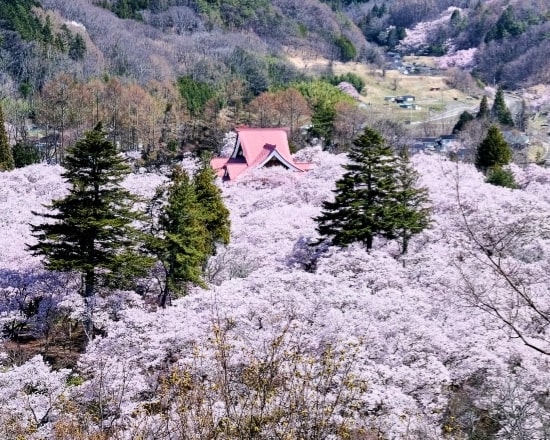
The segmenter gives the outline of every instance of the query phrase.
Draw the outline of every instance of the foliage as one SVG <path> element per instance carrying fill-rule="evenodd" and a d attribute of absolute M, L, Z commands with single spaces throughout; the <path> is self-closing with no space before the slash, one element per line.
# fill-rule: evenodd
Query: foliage
<path fill-rule="evenodd" d="M 476 153 L 475 165 L 479 170 L 486 171 L 492 167 L 506 165 L 512 160 L 512 151 L 510 147 L 503 137 L 502 134 L 496 125 L 489 126 L 489 129 L 487 135 L 477 148 Z"/>
<path fill-rule="evenodd" d="M 487 97 L 485 94 L 481 99 L 479 109 L 476 115 L 476 119 L 485 119 L 489 117 L 490 116 L 490 112 Z"/>
<path fill-rule="evenodd" d="M 311 111 L 306 100 L 296 88 L 290 87 L 285 89 L 279 90 L 272 92 L 264 92 L 250 102 L 247 107 L 250 117 L 248 124 L 252 126 L 267 127 L 289 127 L 289 137 L 291 142 L 299 141 L 300 132 L 299 127 L 307 123 L 310 119 L 311 115 Z"/>
<path fill-rule="evenodd" d="M 509 169 L 505 169 L 500 165 L 496 165 L 489 168 L 487 172 L 486 182 L 496 186 L 506 187 L 508 188 L 515 189 L 519 188 L 515 180 L 513 172 Z"/>
<path fill-rule="evenodd" d="M 318 102 L 313 105 L 313 111 L 311 119 L 312 126 L 309 131 L 311 135 L 319 138 L 323 140 L 325 145 L 329 148 L 331 148 L 333 139 L 333 127 L 336 116 L 336 108 L 328 102 Z"/>
<path fill-rule="evenodd" d="M 496 119 L 500 124 L 514 127 L 514 123 L 512 115 L 505 102 L 504 97 L 503 88 L 499 87 L 496 94 L 491 111 L 492 117 Z"/>
<path fill-rule="evenodd" d="M 19 33 L 23 39 L 30 40 L 41 39 L 41 33 L 42 25 L 37 17 L 32 13 L 32 8 L 39 6 L 38 2 L 34 0 L 20 0 L 16 1 L 8 0 L 0 0 L 0 19 L 6 27 Z"/>
<path fill-rule="evenodd" d="M 187 109 L 192 116 L 197 116 L 203 112 L 206 104 L 215 94 L 215 92 L 211 86 L 203 82 L 197 81 L 189 76 L 179 77 L 177 84 L 181 96 L 184 100 Z"/>
<path fill-rule="evenodd" d="M 332 142 L 332 132 L 336 114 L 336 105 L 340 102 L 347 102 L 354 103 L 353 99 L 325 80 L 314 80 L 316 81 L 300 82 L 293 86 L 305 97 L 313 111 L 311 119 L 312 125 L 310 132 L 312 135 L 324 139 L 326 145 L 330 146 Z"/>
<path fill-rule="evenodd" d="M 0 104 L 0 171 L 7 171 L 12 170 L 15 166 L 14 159 L 11 146 L 9 144 L 7 134 L 5 128 L 4 118 L 3 113 L 2 107 Z"/>
<path fill-rule="evenodd" d="M 340 60 L 344 62 L 350 61 L 356 58 L 357 54 L 357 50 L 351 41 L 346 36 L 342 35 L 334 38 L 335 45 L 339 48 L 340 52 Z"/>
<path fill-rule="evenodd" d="M 429 197 L 428 188 L 418 186 L 420 175 L 410 164 L 408 154 L 405 148 L 400 155 L 395 178 L 397 183 L 394 212 L 391 214 L 394 218 L 395 235 L 400 239 L 401 249 L 401 254 L 406 254 L 410 240 L 414 235 L 420 233 L 429 226 L 430 222 L 431 209 L 429 207 Z"/>
<path fill-rule="evenodd" d="M 207 254 L 210 256 L 216 254 L 216 246 L 220 244 L 227 245 L 230 239 L 230 228 L 229 211 L 224 204 L 222 198 L 222 194 L 215 182 L 216 176 L 210 164 L 210 156 L 206 155 L 202 158 L 200 167 L 195 173 L 193 177 L 193 183 L 197 201 L 202 212 L 202 222 L 206 229 L 208 237 L 207 242 Z M 207 262 L 203 261 L 203 266 Z"/>
<path fill-rule="evenodd" d="M 416 188 L 417 175 L 408 167 L 403 156 L 400 162 L 391 149 L 377 132 L 367 127 L 362 135 L 356 139 L 348 153 L 349 163 L 343 166 L 348 171 L 336 182 L 335 201 L 324 201 L 322 214 L 314 219 L 318 224 L 317 230 L 322 237 L 329 238 L 334 245 L 346 246 L 354 242 L 362 242 L 368 250 L 372 249 L 374 237 L 379 235 L 392 239 L 398 237 L 402 239 L 402 253 L 407 251 L 409 239 L 414 234 L 421 232 L 428 224 L 429 213 L 424 205 L 428 202 L 426 190 Z"/>
<path fill-rule="evenodd" d="M 230 229 L 229 212 L 223 203 L 220 191 L 215 182 L 215 175 L 206 157 L 191 179 L 185 171 L 177 167 L 173 169 L 170 183 L 157 188 L 156 193 L 150 202 L 147 209 L 150 219 L 150 234 L 147 240 L 147 247 L 162 265 L 164 274 L 164 285 L 160 297 L 160 304 L 163 308 L 171 301 L 173 293 L 178 296 L 188 293 L 188 285 L 193 284 L 206 287 L 202 277 L 208 258 L 216 253 L 216 249 L 219 244 L 228 245 L 230 237 Z"/>
<path fill-rule="evenodd" d="M 14 145 L 13 150 L 13 155 L 15 167 L 19 168 L 23 167 L 40 162 L 40 155 L 36 146 L 19 142 Z"/>
<path fill-rule="evenodd" d="M 203 220 L 202 208 L 199 204 L 193 183 L 186 172 L 175 166 L 172 172 L 170 185 L 159 186 L 154 197 L 149 204 L 148 211 L 151 218 L 151 228 L 147 243 L 148 249 L 162 265 L 164 273 L 164 285 L 160 297 L 160 305 L 164 308 L 171 300 L 172 294 L 181 295 L 187 293 L 189 283 L 205 287 L 202 277 L 202 268 L 208 256 L 209 248 L 208 230 Z"/>
<path fill-rule="evenodd" d="M 150 0 L 115 0 L 111 2 L 104 0 L 96 0 L 95 3 L 105 8 L 109 9 L 116 14 L 119 18 L 126 19 L 130 19 L 141 20 L 142 18 L 140 11 L 145 10 L 149 6 Z"/>
<path fill-rule="evenodd" d="M 347 82 L 353 85 L 356 90 L 361 93 L 365 85 L 364 80 L 358 75 L 352 72 L 347 72 L 340 75 L 334 75 L 326 77 L 327 81 L 336 86 L 342 82 Z"/>
<path fill-rule="evenodd" d="M 87 49 L 86 44 L 84 39 L 81 35 L 77 33 L 74 37 L 70 39 L 70 41 L 68 50 L 68 54 L 70 58 L 76 61 L 84 58 Z"/>
<path fill-rule="evenodd" d="M 137 276 L 145 274 L 150 263 L 149 259 L 142 256 L 138 251 L 138 242 L 139 234 L 133 223 L 142 217 L 132 208 L 137 198 L 119 186 L 121 182 L 131 169 L 117 153 L 115 145 L 105 139 L 105 133 L 99 125 L 70 148 L 64 163 L 66 170 L 62 175 L 71 186 L 68 196 L 53 201 L 47 208 L 54 213 L 35 214 L 50 220 L 46 223 L 31 226 L 34 236 L 38 242 L 28 247 L 33 254 L 45 257 L 45 265 L 47 269 L 61 271 L 75 271 L 82 274 L 84 285 L 81 294 L 88 300 L 96 294 L 98 285 L 110 285 L 119 288 L 127 287 Z M 91 331 L 91 316 L 88 316 L 87 331 Z"/>
<path fill-rule="evenodd" d="M 455 134 L 463 130 L 468 122 L 474 120 L 474 116 L 470 113 L 467 111 L 463 111 L 460 116 L 459 119 L 453 128 L 452 132 Z"/>
<path fill-rule="evenodd" d="M 268 64 L 266 60 L 250 51 L 248 51 L 238 46 L 230 55 L 227 62 L 233 73 L 234 73 L 241 77 L 246 83 L 248 89 L 253 96 L 256 96 L 269 89 L 269 73 Z"/>
<path fill-rule="evenodd" d="M 236 0 L 198 0 L 196 2 L 200 12 L 205 15 L 212 24 L 222 24 L 229 28 L 240 28 L 256 21 L 261 21 L 262 17 L 266 17 L 272 14 L 270 3 L 265 0 L 246 0 L 242 1 Z"/>
<path fill-rule="evenodd" d="M 514 16 L 515 12 L 513 6 L 509 5 L 502 13 L 496 23 L 485 36 L 485 42 L 489 42 L 492 40 L 500 40 L 507 37 L 516 37 L 525 31 L 526 23 L 520 21 Z"/>

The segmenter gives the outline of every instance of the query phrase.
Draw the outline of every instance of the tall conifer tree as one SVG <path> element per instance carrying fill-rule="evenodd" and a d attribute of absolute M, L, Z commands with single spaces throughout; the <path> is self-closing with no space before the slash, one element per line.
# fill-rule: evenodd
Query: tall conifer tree
<path fill-rule="evenodd" d="M 210 164 L 209 156 L 205 155 L 202 159 L 200 167 L 195 174 L 193 180 L 196 195 L 202 214 L 204 224 L 208 234 L 208 256 L 215 254 L 217 244 L 221 244 L 228 245 L 230 238 L 230 228 L 229 211 L 223 203 L 221 191 L 215 183 L 216 176 Z"/>
<path fill-rule="evenodd" d="M 503 91 L 501 87 L 499 87 L 496 94 L 491 111 L 493 118 L 503 125 L 512 126 L 513 128 L 514 124 L 512 115 L 506 104 L 504 99 L 504 95 Z"/>
<path fill-rule="evenodd" d="M 176 167 L 172 173 L 170 184 L 158 188 L 156 194 L 149 207 L 149 211 L 152 218 L 152 229 L 148 246 L 151 252 L 159 260 L 164 272 L 164 285 L 160 297 L 160 304 L 163 308 L 169 303 L 173 295 L 185 294 L 189 283 L 205 287 L 202 277 L 202 267 L 208 257 L 210 250 L 209 234 L 204 221 L 201 205 L 197 201 L 197 197 L 193 183 L 186 172 Z"/>
<path fill-rule="evenodd" d="M 396 189 L 395 172 L 396 159 L 391 148 L 377 132 L 367 127 L 362 135 L 355 140 L 348 154 L 349 161 L 344 167 L 347 171 L 340 180 L 336 181 L 335 197 L 334 201 L 324 201 L 322 214 L 314 219 L 318 222 L 317 230 L 322 237 L 330 238 L 333 244 L 340 246 L 345 246 L 355 242 L 363 242 L 369 251 L 372 247 L 374 237 L 379 234 L 390 235 L 393 231 L 393 220 L 388 217 L 389 205 L 394 198 Z"/>
<path fill-rule="evenodd" d="M 14 169 L 15 165 L 12 150 L 9 144 L 7 134 L 5 129 L 5 125 L 2 107 L 0 104 L 0 171 L 8 171 Z"/>
<path fill-rule="evenodd" d="M 395 234 L 401 243 L 401 250 L 402 254 L 408 253 L 408 245 L 412 236 L 422 231 L 430 225 L 430 214 L 428 190 L 423 187 L 418 187 L 418 182 L 419 176 L 418 172 L 411 167 L 406 148 L 401 155 L 397 170 L 396 177 L 397 185 L 395 210 L 393 216 L 395 223 Z"/>
<path fill-rule="evenodd" d="M 424 205 L 427 201 L 427 190 L 415 188 L 417 176 L 409 166 L 405 159 L 396 157 L 392 149 L 376 131 L 367 126 L 361 136 L 355 140 L 348 154 L 348 163 L 343 167 L 348 171 L 336 182 L 335 197 L 334 201 L 324 201 L 321 215 L 315 218 L 318 232 L 322 237 L 330 239 L 334 245 L 346 246 L 354 242 L 362 242 L 369 251 L 372 247 L 374 237 L 379 235 L 390 239 L 401 238 L 403 251 L 405 253 L 411 236 L 423 230 L 429 222 L 429 214 Z"/>
<path fill-rule="evenodd" d="M 116 287 L 126 287 L 134 277 L 144 274 L 152 261 L 139 253 L 140 233 L 132 224 L 142 216 L 131 208 L 137 198 L 120 186 L 121 182 L 130 172 L 130 168 L 116 151 L 115 145 L 106 139 L 103 129 L 98 125 L 94 130 L 90 131 L 69 150 L 64 162 L 66 170 L 62 175 L 70 185 L 69 192 L 63 199 L 55 200 L 48 207 L 53 213 L 36 214 L 48 219 L 48 223 L 32 226 L 32 232 L 39 242 L 29 247 L 33 254 L 45 257 L 47 269 L 53 270 L 81 272 L 83 280 L 83 289 L 81 293 L 85 298 L 88 312 L 85 321 L 88 336 L 92 337 L 92 324 L 93 298 L 99 285 L 110 285 Z"/>
<path fill-rule="evenodd" d="M 492 167 L 505 165 L 509 164 L 512 159 L 512 151 L 510 147 L 503 137 L 500 131 L 496 125 L 491 125 L 485 138 L 477 148 L 476 155 L 475 164 L 477 168 L 485 172 Z"/>
<path fill-rule="evenodd" d="M 476 119 L 485 119 L 489 118 L 490 114 L 490 111 L 488 103 L 487 96 L 484 95 L 481 100 L 478 112 L 476 115 Z"/>

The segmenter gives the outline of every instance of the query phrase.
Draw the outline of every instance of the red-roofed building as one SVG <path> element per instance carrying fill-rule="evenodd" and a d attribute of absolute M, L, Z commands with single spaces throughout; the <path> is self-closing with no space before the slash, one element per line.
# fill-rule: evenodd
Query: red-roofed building
<path fill-rule="evenodd" d="M 249 169 L 277 165 L 287 167 L 285 168 L 299 172 L 307 171 L 312 164 L 296 162 L 292 159 L 288 142 L 288 130 L 285 128 L 260 128 L 240 127 L 235 129 L 237 133 L 237 137 L 235 147 L 230 157 L 226 158 L 212 158 L 211 165 L 218 175 L 227 180 L 234 180 L 241 174 Z"/>

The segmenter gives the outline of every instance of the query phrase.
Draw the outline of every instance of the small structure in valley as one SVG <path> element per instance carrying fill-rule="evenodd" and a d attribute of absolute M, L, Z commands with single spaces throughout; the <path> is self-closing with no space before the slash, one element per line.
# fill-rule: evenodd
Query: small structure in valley
<path fill-rule="evenodd" d="M 217 174 L 225 180 L 234 180 L 240 175 L 250 169 L 274 166 L 282 166 L 293 171 L 302 172 L 307 171 L 312 164 L 308 163 L 295 162 L 291 156 L 288 140 L 288 130 L 285 128 L 261 128 L 239 127 L 235 129 L 237 133 L 237 137 L 233 151 L 230 157 L 219 157 L 211 159 L 211 165 Z"/>

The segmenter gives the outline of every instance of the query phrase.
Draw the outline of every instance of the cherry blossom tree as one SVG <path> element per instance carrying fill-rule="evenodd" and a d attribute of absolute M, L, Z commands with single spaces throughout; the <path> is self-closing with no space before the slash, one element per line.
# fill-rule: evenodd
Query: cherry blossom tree
<path fill-rule="evenodd" d="M 407 255 L 401 255 L 398 243 L 376 236 L 370 252 L 355 243 L 345 248 L 326 247 L 313 254 L 307 244 L 317 237 L 314 220 L 342 172 L 347 157 L 308 147 L 299 152 L 300 159 L 313 163 L 308 173 L 295 173 L 278 167 L 254 170 L 235 182 L 219 183 L 231 218 L 231 242 L 208 261 L 214 273 L 208 290 L 190 288 L 189 295 L 174 300 L 172 308 L 157 309 L 139 289 L 97 299 L 97 314 L 104 336 L 91 341 L 71 372 L 53 370 L 39 358 L 17 366 L 10 356 L 11 340 L 0 342 L 0 400 L 9 406 L 0 405 L 0 435 L 88 440 L 115 433 L 120 438 L 154 438 L 161 432 L 182 438 L 186 432 L 206 432 L 215 425 L 241 434 L 249 426 L 271 429 L 268 415 L 289 423 L 288 429 L 315 425 L 315 405 L 333 412 L 325 427 L 346 426 L 346 433 L 355 437 L 440 439 L 446 437 L 547 438 L 550 418 L 548 395 L 548 299 L 547 284 L 549 242 L 548 225 L 550 170 L 535 165 L 511 167 L 520 189 L 512 190 L 487 184 L 472 164 L 452 162 L 442 156 L 421 154 L 410 156 L 420 186 L 428 188 L 432 210 L 432 225 L 411 238 Z M 35 209 L 67 194 L 59 166 L 34 165 L 0 174 L 0 199 L 3 209 L 0 230 L 0 271 L 15 273 L 13 277 L 2 276 L 1 295 L 26 283 L 37 294 L 41 283 L 29 283 L 33 268 L 39 268 L 39 260 L 26 252 L 24 244 L 33 240 L 28 224 Z M 127 175 L 123 187 L 150 198 L 164 177 L 153 173 Z M 70 284 L 59 295 L 60 305 L 76 316 L 83 311 L 82 299 Z M 287 414 L 289 401 L 310 415 L 306 418 Z M 0 302 L 0 317 L 7 316 L 7 303 Z M 326 365 L 335 367 L 328 377 Z M 276 412 L 278 401 L 286 405 Z"/>

